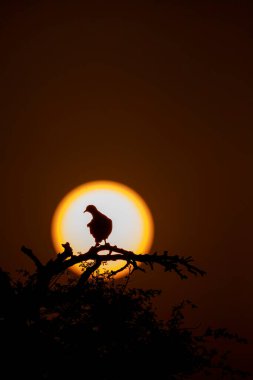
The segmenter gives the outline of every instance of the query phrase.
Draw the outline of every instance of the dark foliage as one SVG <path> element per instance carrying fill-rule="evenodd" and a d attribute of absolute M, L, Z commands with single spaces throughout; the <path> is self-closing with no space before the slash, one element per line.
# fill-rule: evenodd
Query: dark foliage
<path fill-rule="evenodd" d="M 23 272 L 19 280 L 13 281 L 6 272 L 0 271 L 0 307 L 1 358 L 2 369 L 7 374 L 6 378 L 42 379 L 89 378 L 102 380 L 151 378 L 160 379 L 186 379 L 197 373 L 214 375 L 218 379 L 221 374 L 230 378 L 247 377 L 245 372 L 229 367 L 226 353 L 219 352 L 210 342 L 220 339 L 234 340 L 239 343 L 245 343 L 245 340 L 223 329 L 214 330 L 209 328 L 202 332 L 184 327 L 184 307 L 196 308 L 190 301 L 184 301 L 174 307 L 168 321 L 162 321 L 158 319 L 153 307 L 153 299 L 161 293 L 156 290 L 130 289 L 126 283 L 120 285 L 112 279 L 108 280 L 105 275 L 94 276 L 92 271 L 84 286 L 80 286 L 80 281 L 64 271 L 66 278 L 63 282 L 51 275 L 49 282 L 47 271 L 31 251 L 26 253 L 35 263 L 37 259 L 37 270 L 33 275 Z M 84 273 L 93 265 L 87 263 Z M 65 254 L 64 261 L 69 256 Z M 195 268 L 197 274 L 199 269 Z"/>

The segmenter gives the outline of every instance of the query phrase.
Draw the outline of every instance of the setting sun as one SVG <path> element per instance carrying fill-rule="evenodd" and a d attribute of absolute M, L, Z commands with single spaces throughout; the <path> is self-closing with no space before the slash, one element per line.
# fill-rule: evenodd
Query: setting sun
<path fill-rule="evenodd" d="M 87 252 L 90 247 L 96 245 L 87 225 L 93 217 L 88 213 L 83 213 L 86 207 L 91 204 L 96 206 L 98 210 L 108 216 L 113 221 L 113 228 L 111 233 L 107 240 L 108 243 L 138 253 L 148 253 L 152 245 L 154 233 L 154 225 L 151 213 L 147 205 L 140 195 L 130 188 L 120 183 L 109 181 L 92 181 L 84 184 L 74 189 L 65 196 L 59 204 L 54 214 L 52 222 L 52 237 L 54 246 L 57 253 L 62 252 L 62 243 L 69 242 L 75 254 Z M 117 270 L 122 266 L 122 262 L 119 261 L 106 264 L 101 270 Z M 81 272 L 79 265 L 75 265 L 72 269 L 75 273 L 80 274 Z M 118 277 L 126 275 L 126 271 L 118 273 Z"/>

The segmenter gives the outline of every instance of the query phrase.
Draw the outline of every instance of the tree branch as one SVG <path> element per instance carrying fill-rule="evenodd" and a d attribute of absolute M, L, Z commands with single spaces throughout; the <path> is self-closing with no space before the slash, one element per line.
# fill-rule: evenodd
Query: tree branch
<path fill-rule="evenodd" d="M 108 243 L 103 245 L 91 247 L 87 252 L 79 255 L 74 255 L 69 243 L 61 244 L 64 247 L 64 251 L 58 254 L 54 261 L 52 258 L 44 267 L 30 249 L 23 247 L 21 249 L 35 264 L 38 269 L 44 269 L 45 276 L 42 276 L 48 280 L 76 264 L 93 260 L 95 264 L 86 268 L 85 272 L 80 276 L 79 284 L 86 282 L 92 273 L 104 262 L 109 262 L 121 260 L 126 261 L 126 264 L 120 269 L 111 273 L 109 277 L 122 271 L 131 265 L 133 266 L 134 270 L 139 269 L 143 271 L 145 270 L 137 265 L 143 263 L 149 265 L 152 270 L 155 264 L 156 264 L 164 268 L 165 271 L 175 272 L 181 279 L 186 279 L 188 273 L 202 276 L 207 273 L 192 264 L 193 260 L 192 256 L 186 257 L 176 255 L 170 256 L 167 251 L 159 255 L 155 252 L 154 254 L 136 254 L 116 246 L 112 246 Z M 108 255 L 100 255 L 98 254 L 103 251 L 109 251 Z"/>
<path fill-rule="evenodd" d="M 93 265 L 87 268 L 86 269 L 82 274 L 79 279 L 78 284 L 78 286 L 82 285 L 86 282 L 87 282 L 92 273 L 93 273 L 98 269 L 101 264 L 101 260 L 99 259 L 97 259 Z"/>
<path fill-rule="evenodd" d="M 40 270 L 44 267 L 43 265 L 37 257 L 38 256 L 34 255 L 33 251 L 30 249 L 24 246 L 22 246 L 21 249 L 22 252 L 26 255 L 33 261 L 36 266 L 38 270 Z"/>

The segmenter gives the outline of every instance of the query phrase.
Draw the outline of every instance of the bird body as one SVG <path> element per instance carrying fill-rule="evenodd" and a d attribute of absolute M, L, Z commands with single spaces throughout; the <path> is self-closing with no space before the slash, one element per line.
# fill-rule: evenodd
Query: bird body
<path fill-rule="evenodd" d="M 93 216 L 92 220 L 86 226 L 90 228 L 90 234 L 94 237 L 97 247 L 101 241 L 104 240 L 106 244 L 106 240 L 112 231 L 112 220 L 105 215 L 99 211 L 97 209 L 94 205 L 88 205 L 84 212 L 90 212 Z"/>

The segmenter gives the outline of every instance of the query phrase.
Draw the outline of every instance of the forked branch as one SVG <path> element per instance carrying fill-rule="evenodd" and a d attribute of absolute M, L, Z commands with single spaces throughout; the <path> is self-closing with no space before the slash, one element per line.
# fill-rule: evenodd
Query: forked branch
<path fill-rule="evenodd" d="M 135 254 L 134 252 L 123 249 L 116 246 L 112 246 L 108 243 L 103 245 L 91 247 L 87 252 L 75 256 L 68 242 L 61 245 L 64 247 L 64 251 L 58 254 L 55 259 L 50 259 L 44 266 L 40 261 L 32 251 L 32 250 L 25 247 L 21 248 L 22 252 L 26 254 L 36 265 L 38 274 L 43 273 L 44 281 L 46 276 L 48 284 L 52 278 L 70 268 L 74 265 L 78 264 L 94 262 L 94 265 L 88 265 L 80 278 L 79 284 L 87 281 L 94 271 L 98 269 L 104 262 L 125 261 L 124 265 L 119 269 L 115 271 L 111 271 L 107 277 L 111 277 L 120 272 L 128 268 L 130 273 L 137 269 L 145 271 L 140 265 L 143 264 L 153 270 L 155 264 L 163 267 L 165 271 L 174 272 L 182 279 L 187 279 L 189 274 L 202 276 L 206 274 L 206 272 L 192 264 L 194 259 L 191 256 L 187 257 L 175 255 L 169 255 L 167 251 L 161 254 L 154 253 L 152 254 Z M 108 254 L 103 254 L 107 250 Z M 99 255 L 102 251 L 103 255 Z"/>

